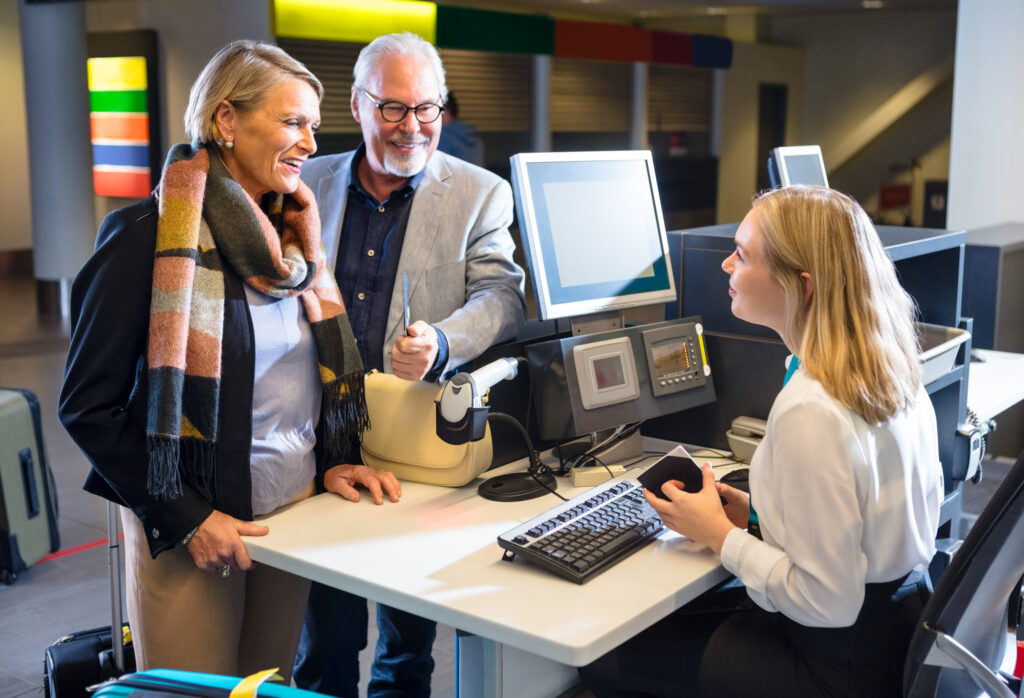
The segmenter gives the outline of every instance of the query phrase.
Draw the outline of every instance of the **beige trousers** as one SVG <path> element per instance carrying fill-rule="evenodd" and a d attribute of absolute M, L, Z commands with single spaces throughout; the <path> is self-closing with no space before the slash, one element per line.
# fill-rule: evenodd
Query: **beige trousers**
<path fill-rule="evenodd" d="M 248 573 L 234 569 L 227 578 L 198 569 L 187 549 L 177 545 L 152 559 L 140 519 L 129 509 L 121 507 L 121 516 L 125 539 L 126 601 L 138 669 L 167 668 L 235 676 L 246 676 L 255 672 L 276 667 L 287 683 L 290 679 L 308 598 L 309 581 L 261 563 Z M 295 502 L 313 494 L 312 484 Z"/>

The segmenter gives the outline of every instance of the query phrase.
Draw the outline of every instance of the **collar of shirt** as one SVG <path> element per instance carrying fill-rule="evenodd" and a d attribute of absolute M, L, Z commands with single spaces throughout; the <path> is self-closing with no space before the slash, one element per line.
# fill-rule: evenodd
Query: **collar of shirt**
<path fill-rule="evenodd" d="M 349 180 L 349 191 L 367 198 L 375 203 L 385 203 L 412 195 L 422 178 L 424 169 L 406 181 L 405 185 L 392 191 L 385 202 L 378 202 L 363 186 L 358 174 L 358 166 L 365 157 L 366 151 L 365 141 L 358 146 L 351 162 Z"/>

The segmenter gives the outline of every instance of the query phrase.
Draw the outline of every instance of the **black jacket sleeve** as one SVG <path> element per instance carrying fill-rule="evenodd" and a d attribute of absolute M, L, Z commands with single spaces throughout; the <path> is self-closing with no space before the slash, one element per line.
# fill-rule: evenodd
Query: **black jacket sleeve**
<path fill-rule="evenodd" d="M 156 500 L 146 492 L 148 466 L 145 427 L 148 401 L 146 355 L 157 219 L 156 203 L 152 198 L 109 214 L 100 227 L 95 251 L 74 280 L 71 297 L 72 335 L 57 412 L 62 424 L 93 465 L 84 489 L 131 508 L 141 518 L 153 556 L 172 546 L 209 515 L 213 507 L 184 482 L 182 496 L 168 502 Z"/>

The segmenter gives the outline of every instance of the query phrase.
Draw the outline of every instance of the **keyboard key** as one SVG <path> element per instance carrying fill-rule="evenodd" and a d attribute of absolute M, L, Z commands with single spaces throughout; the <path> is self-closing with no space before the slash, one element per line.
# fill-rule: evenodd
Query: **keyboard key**
<path fill-rule="evenodd" d="M 628 530 L 622 535 L 615 538 L 602 546 L 601 550 L 606 554 L 612 554 L 618 549 L 631 543 L 638 539 L 640 537 L 640 533 L 634 530 Z"/>

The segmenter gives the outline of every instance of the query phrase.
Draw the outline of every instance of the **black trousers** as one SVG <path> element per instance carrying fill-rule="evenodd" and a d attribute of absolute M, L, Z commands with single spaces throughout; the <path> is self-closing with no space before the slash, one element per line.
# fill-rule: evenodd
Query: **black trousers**
<path fill-rule="evenodd" d="M 742 585 L 724 586 L 701 597 L 579 671 L 584 682 L 598 698 L 629 696 L 698 696 L 720 698 L 758 696 L 810 697 L 815 696 L 860 698 L 902 696 L 902 671 L 911 635 L 931 589 L 927 573 L 915 573 L 889 583 L 867 585 L 864 604 L 854 625 L 844 628 L 815 628 L 803 626 L 778 613 L 767 612 L 750 602 Z"/>

